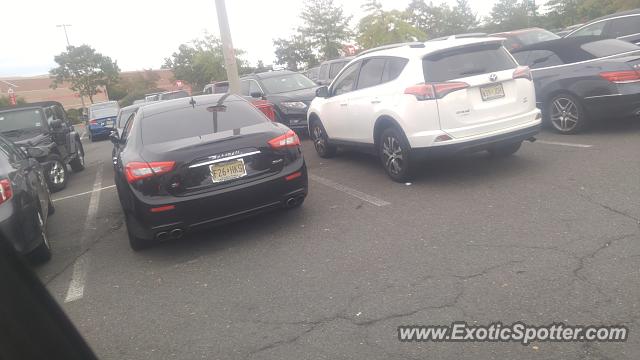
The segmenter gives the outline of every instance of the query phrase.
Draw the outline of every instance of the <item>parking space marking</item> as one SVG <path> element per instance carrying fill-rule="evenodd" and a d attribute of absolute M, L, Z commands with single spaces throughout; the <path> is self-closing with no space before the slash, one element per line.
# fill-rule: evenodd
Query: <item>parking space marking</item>
<path fill-rule="evenodd" d="M 378 198 L 364 193 L 357 190 L 335 182 L 331 180 L 312 174 L 308 174 L 309 179 L 342 192 L 379 207 L 390 205 L 390 203 Z"/>
<path fill-rule="evenodd" d="M 115 188 L 116 185 L 111 185 L 109 186 L 104 187 L 97 189 L 95 189 L 81 193 L 76 194 L 63 197 L 56 199 L 52 199 L 53 202 L 55 202 L 69 199 L 85 195 L 94 193 L 94 192 L 106 190 L 110 189 Z"/>
<path fill-rule="evenodd" d="M 83 231 L 80 240 L 81 248 L 91 237 L 96 224 L 96 217 L 100 198 L 102 182 L 102 162 L 97 164 L 97 170 L 86 218 Z M 71 280 L 64 302 L 68 303 L 82 298 L 84 294 L 84 290 L 89 263 L 89 253 L 86 252 L 75 261 Z"/>
<path fill-rule="evenodd" d="M 593 145 L 581 144 L 572 143 L 558 142 L 542 140 L 536 140 L 536 143 L 552 145 L 564 146 L 580 148 L 589 148 L 593 147 Z"/>

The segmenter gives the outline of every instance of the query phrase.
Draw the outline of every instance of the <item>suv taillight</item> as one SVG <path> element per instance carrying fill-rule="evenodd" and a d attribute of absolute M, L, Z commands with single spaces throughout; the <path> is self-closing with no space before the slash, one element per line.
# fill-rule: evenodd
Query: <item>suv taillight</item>
<path fill-rule="evenodd" d="M 168 162 L 130 162 L 125 165 L 125 175 L 128 182 L 132 183 L 139 180 L 169 172 L 175 167 L 175 162 L 172 161 Z"/>
<path fill-rule="evenodd" d="M 639 82 L 640 80 L 640 73 L 634 70 L 628 70 L 626 71 L 621 71 L 601 72 L 599 75 L 606 80 L 610 82 L 619 84 Z"/>
<path fill-rule="evenodd" d="M 437 83 L 424 83 L 412 86 L 405 89 L 404 94 L 414 95 L 419 101 L 428 100 L 440 99 L 452 92 L 464 89 L 469 87 L 469 84 L 462 82 L 441 82 Z"/>
<path fill-rule="evenodd" d="M 94 125 L 98 124 L 96 123 L 98 122 L 94 119 L 90 119 L 92 120 L 89 120 L 89 124 Z"/>
<path fill-rule="evenodd" d="M 0 204 L 4 203 L 9 200 L 10 200 L 13 194 L 11 183 L 9 179 L 0 179 Z"/>
<path fill-rule="evenodd" d="M 289 147 L 295 147 L 300 145 L 300 140 L 296 134 L 293 130 L 289 130 L 284 134 L 268 141 L 268 144 L 274 149 L 281 149 Z"/>
<path fill-rule="evenodd" d="M 515 70 L 513 74 L 513 79 L 520 79 L 518 78 L 526 79 L 531 81 L 532 79 L 530 68 L 526 66 L 520 66 L 515 69 Z"/>

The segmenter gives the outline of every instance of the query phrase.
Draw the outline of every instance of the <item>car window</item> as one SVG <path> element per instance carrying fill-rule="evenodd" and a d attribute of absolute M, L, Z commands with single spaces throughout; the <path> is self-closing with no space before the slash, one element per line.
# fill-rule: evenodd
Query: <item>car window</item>
<path fill-rule="evenodd" d="M 254 80 L 250 80 L 249 83 L 249 95 L 253 94 L 254 93 L 263 93 L 263 92 L 258 83 Z"/>
<path fill-rule="evenodd" d="M 626 17 L 618 18 L 611 21 L 610 30 L 606 31 L 614 37 L 621 37 L 633 34 L 637 34 L 640 33 L 640 16 L 628 16 Z"/>
<path fill-rule="evenodd" d="M 130 116 L 138 110 L 134 108 L 131 109 L 122 109 L 119 114 L 119 116 L 117 122 L 117 127 L 122 129 L 125 125 Z"/>
<path fill-rule="evenodd" d="M 325 80 L 329 78 L 329 68 L 328 64 L 322 64 L 320 68 L 318 78 L 321 80 Z"/>
<path fill-rule="evenodd" d="M 335 77 L 340 71 L 348 62 L 349 61 L 338 61 L 340 62 L 335 62 L 330 65 L 329 77 L 330 79 L 334 79 Z"/>
<path fill-rule="evenodd" d="M 520 65 L 529 65 L 528 58 L 530 54 L 533 51 L 520 51 L 522 52 L 517 52 L 512 54 L 513 56 Z"/>
<path fill-rule="evenodd" d="M 217 93 L 215 94 L 222 93 L 227 93 L 228 91 L 228 87 L 229 87 L 228 83 L 218 83 L 220 84 L 215 84 L 214 87 L 213 93 Z"/>
<path fill-rule="evenodd" d="M 340 75 L 334 82 L 334 84 L 332 87 L 332 95 L 340 95 L 352 91 L 354 88 L 356 79 L 360 65 L 360 60 L 348 66 Z"/>
<path fill-rule="evenodd" d="M 26 155 L 20 150 L 11 143 L 0 137 L 0 148 L 2 152 L 6 154 L 12 164 L 13 163 L 26 159 Z"/>
<path fill-rule="evenodd" d="M 57 119 L 61 120 L 65 120 L 64 111 L 61 106 L 56 105 L 54 106 L 52 106 L 52 110 L 54 118 Z"/>
<path fill-rule="evenodd" d="M 603 57 L 633 51 L 640 51 L 640 47 L 634 44 L 625 41 L 614 39 L 607 39 L 583 44 L 581 47 L 581 49 L 596 57 Z"/>
<path fill-rule="evenodd" d="M 363 60 L 358 79 L 357 89 L 361 89 L 373 86 L 379 85 L 382 81 L 382 76 L 386 61 L 386 58 L 372 58 Z"/>
<path fill-rule="evenodd" d="M 518 39 L 512 36 L 505 36 L 505 41 L 504 39 L 503 45 L 510 51 L 520 48 L 522 45 L 518 40 Z M 500 38 L 504 35 L 499 35 Z"/>
<path fill-rule="evenodd" d="M 540 29 L 536 29 L 534 30 L 524 31 L 516 35 L 519 40 L 524 46 L 546 41 L 554 40 L 560 38 L 559 36 L 550 32 L 546 30 Z"/>
<path fill-rule="evenodd" d="M 286 74 L 278 76 L 274 76 L 260 79 L 261 80 L 267 94 L 277 94 L 311 88 L 317 86 L 314 82 L 302 74 L 298 73 L 291 74 Z"/>
<path fill-rule="evenodd" d="M 162 100 L 169 100 L 187 97 L 190 95 L 185 91 L 177 91 L 175 92 L 165 93 L 161 95 Z"/>
<path fill-rule="evenodd" d="M 524 65 L 526 65 L 533 69 L 542 68 L 565 64 L 554 52 L 547 50 L 534 50 L 529 52 L 529 55 L 527 61 Z"/>
<path fill-rule="evenodd" d="M 249 80 L 242 80 L 240 86 L 241 84 L 241 90 L 240 88 L 241 95 L 246 96 L 250 96 L 250 84 Z"/>
<path fill-rule="evenodd" d="M 575 32 L 570 35 L 571 37 L 588 36 L 598 36 L 602 35 L 604 28 L 606 24 L 606 21 L 601 21 L 587 26 Z"/>
<path fill-rule="evenodd" d="M 39 109 L 26 109 L 22 110 L 18 110 L 0 113 L 0 132 L 4 132 L 23 129 L 32 129 L 41 128 L 44 126 L 43 115 L 43 110 Z"/>
<path fill-rule="evenodd" d="M 258 110 L 246 101 L 229 101 L 219 106 L 208 104 L 175 108 L 143 117 L 140 124 L 141 128 L 142 140 L 144 144 L 154 144 L 186 138 L 199 137 L 221 132 L 240 129 L 244 127 L 270 121 Z M 179 118 L 180 126 L 176 125 Z"/>
<path fill-rule="evenodd" d="M 382 76 L 382 83 L 394 80 L 399 76 L 409 60 L 402 58 L 388 57 L 385 65 Z"/>
<path fill-rule="evenodd" d="M 499 44 L 484 44 L 469 46 L 431 55 L 423 59 L 423 69 L 426 82 L 440 82 L 477 75 L 506 70 L 515 68 L 517 64 L 513 60 L 507 50 Z"/>
<path fill-rule="evenodd" d="M 130 113 L 125 122 L 124 128 L 122 133 L 121 138 L 125 142 L 127 138 L 134 123 L 134 121 L 137 112 Z"/>

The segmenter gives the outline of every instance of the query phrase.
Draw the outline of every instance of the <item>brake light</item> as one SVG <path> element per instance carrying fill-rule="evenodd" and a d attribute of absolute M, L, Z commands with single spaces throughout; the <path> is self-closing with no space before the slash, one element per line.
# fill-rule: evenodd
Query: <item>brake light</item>
<path fill-rule="evenodd" d="M 89 121 L 89 124 L 94 125 L 98 124 L 96 123 L 98 122 L 94 119 L 93 119 Z"/>
<path fill-rule="evenodd" d="M 271 140 L 267 143 L 274 149 L 280 149 L 288 147 L 294 147 L 300 145 L 300 141 L 296 133 L 292 130 L 286 131 L 286 133 Z"/>
<path fill-rule="evenodd" d="M 130 162 L 125 165 L 125 175 L 128 182 L 132 183 L 139 180 L 169 172 L 175 167 L 175 162 L 172 161 L 168 162 Z"/>
<path fill-rule="evenodd" d="M 526 66 L 520 66 L 515 69 L 515 70 L 513 74 L 513 79 L 520 79 L 518 78 L 526 79 L 531 81 L 532 79 L 530 68 Z"/>
<path fill-rule="evenodd" d="M 620 71 L 604 72 L 600 73 L 600 76 L 609 82 L 621 84 L 627 83 L 631 83 L 640 81 L 640 73 L 634 70 L 630 70 L 626 71 Z"/>
<path fill-rule="evenodd" d="M 10 200 L 13 194 L 11 183 L 9 179 L 1 179 L 0 182 L 0 204 L 5 203 L 6 201 Z"/>
<path fill-rule="evenodd" d="M 253 105 L 272 121 L 276 121 L 275 115 L 275 111 L 273 105 L 265 100 L 257 100 L 252 102 Z"/>
<path fill-rule="evenodd" d="M 419 101 L 428 100 L 440 99 L 452 92 L 464 89 L 469 87 L 469 84 L 462 82 L 441 82 L 439 83 L 425 83 L 419 84 L 406 88 L 404 92 L 406 94 L 414 95 Z"/>

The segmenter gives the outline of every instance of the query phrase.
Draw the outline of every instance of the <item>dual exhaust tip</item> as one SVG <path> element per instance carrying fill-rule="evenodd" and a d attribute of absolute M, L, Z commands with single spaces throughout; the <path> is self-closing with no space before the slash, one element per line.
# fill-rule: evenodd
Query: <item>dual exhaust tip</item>
<path fill-rule="evenodd" d="M 166 241 L 170 239 L 178 239 L 182 238 L 184 234 L 184 230 L 180 228 L 176 228 L 169 231 L 163 231 L 156 234 L 156 239 L 160 241 Z"/>

